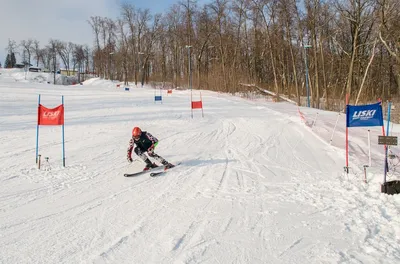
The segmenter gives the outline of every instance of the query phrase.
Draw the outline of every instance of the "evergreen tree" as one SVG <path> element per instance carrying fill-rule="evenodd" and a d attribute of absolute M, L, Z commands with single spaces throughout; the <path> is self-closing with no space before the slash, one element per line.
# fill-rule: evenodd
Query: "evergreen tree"
<path fill-rule="evenodd" d="M 16 63 L 15 53 L 13 53 L 15 52 L 11 53 L 11 66 L 10 64 L 11 67 L 9 68 L 15 68 L 13 67 L 17 64 Z"/>
<path fill-rule="evenodd" d="M 4 68 L 10 68 L 10 56 L 8 53 L 4 64 Z"/>

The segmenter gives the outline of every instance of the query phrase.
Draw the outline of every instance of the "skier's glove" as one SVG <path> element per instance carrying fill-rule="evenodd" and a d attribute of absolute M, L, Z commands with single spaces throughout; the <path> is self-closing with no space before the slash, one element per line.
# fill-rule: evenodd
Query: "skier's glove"
<path fill-rule="evenodd" d="M 127 158 L 127 159 L 129 163 L 132 163 L 133 161 L 134 160 L 130 157 Z"/>
<path fill-rule="evenodd" d="M 153 144 L 148 148 L 147 152 L 150 154 L 151 152 L 151 155 L 154 151 L 154 144 Z"/>

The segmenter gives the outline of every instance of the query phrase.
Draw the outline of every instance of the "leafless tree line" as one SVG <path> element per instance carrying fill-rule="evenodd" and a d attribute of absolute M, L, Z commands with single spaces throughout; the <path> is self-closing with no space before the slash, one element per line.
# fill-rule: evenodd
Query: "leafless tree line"
<path fill-rule="evenodd" d="M 130 4 L 122 4 L 119 19 L 95 16 L 88 20 L 94 35 L 94 46 L 91 52 L 87 47 L 51 40 L 45 49 L 40 49 L 36 41 L 25 41 L 20 44 L 27 59 L 33 58 L 50 68 L 55 52 L 67 67 L 83 67 L 103 78 L 143 84 L 151 81 L 174 87 L 187 87 L 192 83 L 194 89 L 206 89 L 232 93 L 245 91 L 250 88 L 240 83 L 253 84 L 286 96 L 304 105 L 304 98 L 309 92 L 312 107 L 332 109 L 336 100 L 344 101 L 345 95 L 350 94 L 350 103 L 373 101 L 379 98 L 386 100 L 398 97 L 400 90 L 400 1 L 394 0 L 215 0 L 205 5 L 198 5 L 196 0 L 180 0 L 163 14 L 151 14 L 149 9 L 139 9 Z M 193 82 L 188 82 L 191 75 Z"/>
<path fill-rule="evenodd" d="M 305 0 L 303 7 L 297 0 L 215 0 L 209 4 L 199 6 L 193 0 L 183 0 L 172 6 L 165 14 L 151 15 L 149 10 L 136 9 L 133 5 L 125 4 L 121 7 L 121 17 L 115 20 L 101 17 L 91 17 L 90 22 L 95 36 L 94 65 L 97 72 L 104 78 L 112 78 L 143 83 L 149 80 L 171 84 L 175 87 L 187 86 L 189 75 L 189 53 L 192 67 L 193 88 L 216 90 L 233 93 L 249 88 L 239 83 L 253 83 L 280 94 L 284 94 L 300 102 L 309 89 L 312 106 L 328 108 L 334 99 L 344 100 L 344 95 L 349 94 L 352 102 L 375 100 L 379 97 L 385 100 L 398 96 L 400 88 L 400 2 L 396 0 Z M 306 80 L 308 75 L 308 88 Z"/>
<path fill-rule="evenodd" d="M 39 40 L 29 39 L 27 40 L 23 40 L 18 44 L 14 41 L 10 39 L 6 49 L 9 54 L 15 53 L 20 55 L 22 62 L 28 65 L 36 65 L 36 67 L 42 66 L 44 68 L 52 71 L 56 71 L 60 68 L 60 64 L 64 65 L 67 72 L 71 70 L 78 70 L 78 72 L 83 72 L 87 73 L 93 71 L 93 66 L 91 69 L 92 53 L 88 46 L 85 46 L 53 39 L 50 39 L 48 44 L 43 49 L 40 45 Z"/>

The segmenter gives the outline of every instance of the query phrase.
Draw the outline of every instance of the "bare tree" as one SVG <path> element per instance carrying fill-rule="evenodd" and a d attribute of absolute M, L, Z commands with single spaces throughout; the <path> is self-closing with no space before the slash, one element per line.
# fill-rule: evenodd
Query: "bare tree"
<path fill-rule="evenodd" d="M 81 77 L 80 75 L 82 71 L 83 73 L 83 67 L 85 60 L 85 54 L 84 49 L 82 45 L 74 45 L 73 55 L 73 59 L 76 65 L 77 65 L 78 79 L 78 83 L 82 82 L 81 81 Z M 74 64 L 74 68 L 75 70 L 75 66 Z"/>
<path fill-rule="evenodd" d="M 283 17 L 282 16 L 284 27 L 284 32 L 286 32 L 286 39 L 289 50 L 291 61 L 291 65 L 293 76 L 293 83 L 294 83 L 297 102 L 298 105 L 300 105 L 300 92 L 298 83 L 297 70 L 297 61 L 296 50 L 294 46 L 293 48 L 293 43 L 297 43 L 294 40 L 293 35 L 295 35 L 293 32 L 295 28 L 295 18 L 299 17 L 298 11 L 296 7 L 296 2 L 292 0 L 282 0 L 279 5 L 280 11 Z M 290 77 L 291 73 L 288 73 L 286 75 Z M 294 17 L 293 14 L 297 14 Z M 290 97 L 290 91 L 289 94 Z"/>
<path fill-rule="evenodd" d="M 396 84 L 397 84 L 397 93 L 400 93 L 400 43 L 398 40 L 400 33 L 400 2 L 395 0 L 378 0 L 379 10 L 379 17 L 380 21 L 379 24 L 379 36 L 380 40 L 383 44 L 389 53 L 391 57 L 393 57 L 396 63 L 394 67 Z"/>
<path fill-rule="evenodd" d="M 31 39 L 27 39 L 29 40 L 22 40 L 20 44 L 21 48 L 22 48 L 24 53 L 26 54 L 26 58 L 23 59 L 24 61 L 30 65 L 31 63 L 31 55 L 33 48 L 33 40 Z"/>
<path fill-rule="evenodd" d="M 226 22 L 225 20 L 227 16 L 226 11 L 227 13 L 227 8 L 228 0 L 214 0 L 209 6 L 212 11 L 213 11 L 215 18 L 216 30 L 216 34 L 218 39 L 217 48 L 221 61 L 220 65 L 221 65 L 223 88 L 224 91 L 228 91 L 228 84 L 227 63 L 227 54 L 228 56 L 227 46 L 225 41 L 226 37 L 224 33 Z"/>
<path fill-rule="evenodd" d="M 274 8 L 271 3 L 261 0 L 252 0 L 254 5 L 255 10 L 260 14 L 263 20 L 266 34 L 267 53 L 269 53 L 270 61 L 272 69 L 273 75 L 274 85 L 275 91 L 279 96 L 279 87 L 277 77 L 277 72 L 276 61 L 274 52 L 274 48 L 271 31 L 271 27 L 273 26 L 274 22 L 274 12 L 275 12 Z"/>
<path fill-rule="evenodd" d="M 364 84 L 367 77 L 368 71 L 373 61 L 375 54 L 376 41 L 377 42 L 375 39 L 371 52 L 371 56 L 366 69 L 364 75 L 363 79 L 361 83 L 357 97 L 355 103 L 355 105 L 357 105 L 360 98 L 361 94 L 363 90 Z"/>
<path fill-rule="evenodd" d="M 168 66 L 169 70 L 167 70 L 168 75 L 172 80 L 174 88 L 175 87 L 179 86 L 182 79 L 184 73 L 183 68 L 183 60 L 184 56 L 182 51 L 187 43 L 185 27 L 185 21 L 186 21 L 184 13 L 179 5 L 174 5 L 165 17 L 167 30 L 166 37 L 167 37 L 166 42 L 167 48 L 170 53 L 170 57 L 166 63 Z"/>
<path fill-rule="evenodd" d="M 71 56 L 74 50 L 76 45 L 71 42 L 66 43 L 62 42 L 63 43 L 59 43 L 59 50 L 57 51 L 60 57 L 64 64 L 68 75 L 69 75 L 70 65 L 71 60 Z"/>
<path fill-rule="evenodd" d="M 373 0 L 344 0 L 341 2 L 337 1 L 336 6 L 342 18 L 346 19 L 348 21 L 350 28 L 351 46 L 351 50 L 349 51 L 350 59 L 347 77 L 346 92 L 351 98 L 352 92 L 353 79 L 354 71 L 354 67 L 355 63 L 359 56 L 358 49 L 361 44 L 363 39 L 366 40 L 362 36 L 363 33 L 366 33 L 367 28 L 370 27 L 369 23 L 372 23 L 373 6 L 374 2 Z"/>
<path fill-rule="evenodd" d="M 101 17 L 97 16 L 93 17 L 92 16 L 88 22 L 91 26 L 95 36 L 95 50 L 100 50 L 100 33 L 101 27 L 100 27 L 102 19 Z"/>
<path fill-rule="evenodd" d="M 137 84 L 137 61 L 138 63 L 136 48 L 136 33 L 137 27 L 135 23 L 136 19 L 136 11 L 133 5 L 129 4 L 124 4 L 122 7 L 122 18 L 126 23 L 129 30 L 127 34 L 126 39 L 127 51 L 129 56 L 129 60 L 127 62 L 125 72 L 127 76 L 125 77 L 128 79 L 134 78 Z"/>
<path fill-rule="evenodd" d="M 305 10 L 297 0 L 213 0 L 202 6 L 198 6 L 195 0 L 181 0 L 169 8 L 164 16 L 152 15 L 149 10 L 136 9 L 133 5 L 123 3 L 121 11 L 122 18 L 114 21 L 108 18 L 94 17 L 89 21 L 94 33 L 93 68 L 102 78 L 109 78 L 113 75 L 118 78 L 143 84 L 150 80 L 170 81 L 174 87 L 185 85 L 191 75 L 188 60 L 193 58 L 194 80 L 197 89 L 206 88 L 229 92 L 246 91 L 246 86 L 238 86 L 241 82 L 254 83 L 290 97 L 296 97 L 299 104 L 304 93 L 304 55 L 306 50 L 309 58 L 310 72 L 307 79 L 315 107 L 320 107 L 320 99 L 325 98 L 324 107 L 341 107 L 337 103 L 345 93 L 350 93 L 354 96 L 363 97 L 379 95 L 392 96 L 400 91 L 400 55 L 397 37 L 400 33 L 400 14 L 398 1 L 392 0 L 305 0 Z M 310 39 L 311 49 L 305 50 L 301 43 L 306 38 Z M 376 54 L 373 58 L 374 41 L 378 35 L 380 42 L 375 43 Z M 375 13 L 377 3 L 379 3 L 379 13 Z M 379 29 L 375 23 L 375 19 L 379 19 Z M 187 45 L 191 46 L 189 57 Z M 89 63 L 86 55 L 86 69 Z M 390 89 L 395 84 L 396 90 Z"/>
<path fill-rule="evenodd" d="M 85 67 L 84 69 L 85 75 L 90 73 L 90 64 L 91 60 L 90 58 L 91 50 L 88 45 L 84 45 L 83 50 L 84 50 L 85 58 Z"/>
<path fill-rule="evenodd" d="M 119 38 L 118 42 L 119 46 L 118 59 L 116 60 L 118 64 L 122 69 L 121 72 L 122 72 L 122 76 L 125 85 L 128 85 L 128 75 L 129 63 L 128 59 L 129 53 L 129 43 L 127 34 L 125 32 L 125 21 L 121 19 L 120 18 L 117 22 L 119 30 Z"/>
<path fill-rule="evenodd" d="M 33 43 L 32 47 L 32 51 L 34 55 L 35 56 L 33 56 L 36 61 L 36 67 L 39 67 L 39 64 L 42 59 L 43 53 L 41 48 L 40 47 L 40 42 L 38 40 L 34 40 Z"/>
<path fill-rule="evenodd" d="M 135 58 L 136 57 L 139 67 L 135 68 L 139 70 L 139 72 L 134 74 L 136 77 L 138 73 L 143 76 L 145 64 L 144 63 L 144 57 L 147 55 L 144 53 L 145 47 L 143 36 L 148 33 L 149 28 L 148 24 L 152 17 L 149 9 L 138 9 L 136 15 L 136 38 L 137 42 L 136 43 L 137 45 L 135 50 L 136 50 Z M 137 85 L 137 78 L 135 77 L 135 85 Z"/>
<path fill-rule="evenodd" d="M 143 87 L 146 75 L 147 77 L 149 73 L 148 68 L 149 70 L 149 62 L 150 56 L 155 57 L 152 55 L 154 55 L 153 51 L 154 45 L 160 35 L 160 32 L 162 28 L 160 24 L 161 16 L 161 14 L 155 14 L 153 22 L 151 28 L 147 30 L 147 31 L 144 36 L 143 42 L 145 47 L 144 50 L 144 59 L 142 67 L 142 73 L 141 84 Z"/>
<path fill-rule="evenodd" d="M 49 58 L 51 59 L 51 63 L 54 74 L 54 82 L 52 83 L 56 84 L 57 65 L 57 56 L 58 52 L 62 47 L 62 42 L 58 40 L 52 39 L 50 39 L 49 42 L 48 46 L 47 46 L 49 54 Z"/>
<path fill-rule="evenodd" d="M 197 58 L 197 79 L 198 83 L 197 85 L 199 90 L 201 87 L 201 82 L 202 64 L 204 64 L 204 67 L 208 69 L 209 57 L 208 55 L 210 47 L 215 47 L 210 44 L 210 37 L 214 32 L 213 28 L 213 24 L 211 20 L 209 15 L 208 8 L 205 7 L 201 13 L 197 13 L 197 25 L 198 25 L 196 34 L 197 36 L 196 42 L 196 46 L 199 47 L 196 58 Z M 206 59 L 204 63 L 201 62 L 205 53 L 206 55 Z M 206 74 L 208 78 L 208 70 Z M 208 85 L 208 80 L 207 83 Z"/>
<path fill-rule="evenodd" d="M 17 47 L 17 45 L 15 41 L 10 39 L 9 38 L 7 48 L 4 50 L 6 50 L 8 54 L 16 53 Z"/>
<path fill-rule="evenodd" d="M 103 58 L 101 50 L 100 39 L 100 35 L 102 23 L 102 18 L 98 16 L 94 16 L 96 17 L 91 17 L 88 23 L 91 25 L 95 38 L 94 56 L 93 67 L 97 69 L 97 73 L 99 76 L 102 72 L 103 68 L 103 64 L 102 60 Z"/>

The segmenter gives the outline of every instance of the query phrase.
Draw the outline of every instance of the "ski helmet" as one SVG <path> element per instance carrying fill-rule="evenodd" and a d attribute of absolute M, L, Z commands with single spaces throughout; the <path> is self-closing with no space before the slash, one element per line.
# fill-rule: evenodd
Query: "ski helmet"
<path fill-rule="evenodd" d="M 137 138 L 139 138 L 142 132 L 140 128 L 138 127 L 134 127 L 132 131 L 132 137 Z"/>

